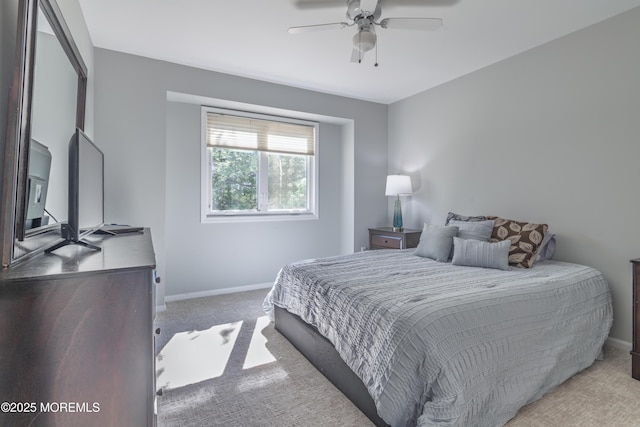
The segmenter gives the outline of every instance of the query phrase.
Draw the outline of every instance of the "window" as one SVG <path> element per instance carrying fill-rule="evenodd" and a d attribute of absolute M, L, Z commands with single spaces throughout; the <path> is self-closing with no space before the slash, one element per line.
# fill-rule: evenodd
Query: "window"
<path fill-rule="evenodd" d="M 216 221 L 225 218 L 273 219 L 282 217 L 317 218 L 316 162 L 317 158 L 316 140 L 318 124 L 306 121 L 237 111 L 203 107 L 203 220 Z"/>

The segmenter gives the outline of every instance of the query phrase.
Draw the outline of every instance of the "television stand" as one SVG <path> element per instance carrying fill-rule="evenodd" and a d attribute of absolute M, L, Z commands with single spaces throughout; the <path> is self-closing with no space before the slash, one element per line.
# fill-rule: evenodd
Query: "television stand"
<path fill-rule="evenodd" d="M 39 253 L 14 264 L 0 272 L 0 402 L 36 402 L 38 413 L 0 411 L 0 426 L 137 426 L 150 427 L 155 426 L 160 401 L 156 401 L 154 335 L 161 332 L 154 324 L 156 285 L 154 281 L 155 258 L 150 231 L 146 228 L 144 233 L 127 235 L 117 239 L 98 239 L 102 252 L 67 251 L 65 257 Z M 50 405 L 51 410 L 40 410 L 44 405 Z M 69 405 L 65 411 L 62 404 L 70 401 Z"/>
<path fill-rule="evenodd" d="M 73 240 L 66 239 L 44 250 L 45 253 L 50 253 L 62 247 L 69 245 L 78 245 L 97 251 L 101 251 L 100 247 L 81 240 L 77 241 Z"/>

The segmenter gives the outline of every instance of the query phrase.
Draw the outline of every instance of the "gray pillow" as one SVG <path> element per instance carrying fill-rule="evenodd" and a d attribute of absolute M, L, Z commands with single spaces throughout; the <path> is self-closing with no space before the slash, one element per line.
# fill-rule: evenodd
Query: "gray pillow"
<path fill-rule="evenodd" d="M 469 216 L 457 214 L 458 213 L 449 212 L 446 218 L 445 225 L 449 225 L 450 220 L 455 220 L 468 222 L 479 221 L 483 221 L 489 219 L 485 216 Z"/>
<path fill-rule="evenodd" d="M 448 226 L 430 225 L 425 223 L 423 229 L 418 246 L 414 252 L 415 255 L 433 259 L 440 262 L 447 262 L 453 245 L 453 238 L 458 234 L 458 227 L 452 226 Z"/>
<path fill-rule="evenodd" d="M 509 239 L 493 243 L 485 242 L 478 240 L 454 237 L 453 240 L 454 247 L 452 263 L 454 265 L 480 267 L 507 270 L 509 269 L 509 251 L 512 243 Z"/>
<path fill-rule="evenodd" d="M 472 239 L 484 241 L 488 241 L 492 234 L 495 221 L 494 220 L 476 221 L 469 221 L 451 220 L 448 225 L 453 226 L 457 226 L 459 229 L 457 237 L 464 239 Z"/>
<path fill-rule="evenodd" d="M 555 233 L 548 231 L 545 234 L 539 250 L 538 254 L 534 263 L 546 260 L 551 259 L 554 253 L 556 245 Z"/>

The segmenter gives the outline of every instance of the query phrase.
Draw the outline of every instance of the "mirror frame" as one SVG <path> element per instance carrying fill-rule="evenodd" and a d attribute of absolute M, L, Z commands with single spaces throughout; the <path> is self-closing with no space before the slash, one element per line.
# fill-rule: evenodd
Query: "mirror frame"
<path fill-rule="evenodd" d="M 87 83 L 87 70 L 56 0 L 20 0 L 18 12 L 18 21 L 12 86 L 9 95 L 7 125 L 5 143 L 5 158 L 2 200 L 3 212 L 0 218 L 2 269 L 6 268 L 17 259 L 14 255 L 14 245 L 16 238 L 24 238 L 24 225 L 30 144 L 31 130 L 31 113 L 32 105 L 38 11 L 39 7 L 48 21 L 78 77 L 76 105 L 76 127 L 84 130 Z"/>

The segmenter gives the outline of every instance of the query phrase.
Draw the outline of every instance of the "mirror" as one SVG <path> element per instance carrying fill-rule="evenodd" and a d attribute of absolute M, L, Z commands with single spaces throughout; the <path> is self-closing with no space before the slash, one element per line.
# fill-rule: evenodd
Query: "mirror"
<path fill-rule="evenodd" d="M 67 220 L 68 158 L 68 144 L 77 127 L 84 129 L 84 117 L 87 71 L 55 0 L 21 0 L 17 45 L 24 47 L 22 57 L 15 63 L 14 81 L 21 82 L 20 88 L 10 95 L 7 129 L 5 170 L 3 196 L 7 209 L 3 215 L 3 267 L 60 239 L 60 222 Z M 11 117 L 12 112 L 17 112 L 16 117 Z M 14 212 L 11 219 L 7 212 Z"/>

